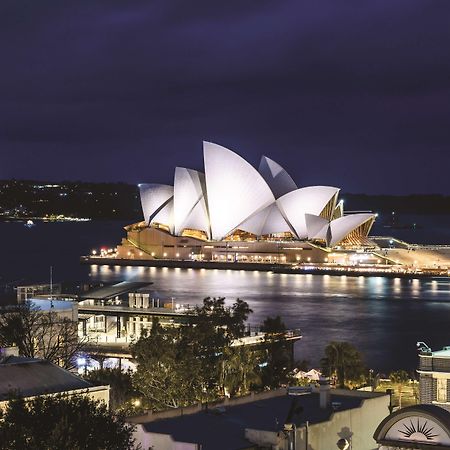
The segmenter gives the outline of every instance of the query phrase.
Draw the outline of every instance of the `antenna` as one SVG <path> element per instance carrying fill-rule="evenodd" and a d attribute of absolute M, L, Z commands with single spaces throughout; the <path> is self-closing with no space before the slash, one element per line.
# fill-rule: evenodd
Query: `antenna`
<path fill-rule="evenodd" d="M 50 298 L 52 298 L 53 294 L 53 268 L 54 267 L 50 266 Z"/>
<path fill-rule="evenodd" d="M 419 351 L 423 353 L 431 353 L 431 349 L 425 342 L 421 341 L 420 341 L 416 343 L 416 345 Z"/>

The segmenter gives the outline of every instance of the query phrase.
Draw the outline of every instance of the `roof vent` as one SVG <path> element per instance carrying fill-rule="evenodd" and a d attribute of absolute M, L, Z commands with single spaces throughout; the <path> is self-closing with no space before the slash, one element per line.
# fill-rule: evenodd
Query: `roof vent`
<path fill-rule="evenodd" d="M 331 405 L 333 410 L 335 411 L 339 409 L 342 405 L 342 403 L 340 402 L 332 402 Z"/>
<path fill-rule="evenodd" d="M 19 354 L 18 347 L 3 347 L 5 348 L 0 348 L 0 363 L 5 362 L 7 361 L 10 356 L 19 356 Z"/>
<path fill-rule="evenodd" d="M 312 388 L 309 386 L 291 386 L 293 387 L 288 387 L 288 395 L 293 396 L 295 396 L 307 394 L 312 392 Z"/>

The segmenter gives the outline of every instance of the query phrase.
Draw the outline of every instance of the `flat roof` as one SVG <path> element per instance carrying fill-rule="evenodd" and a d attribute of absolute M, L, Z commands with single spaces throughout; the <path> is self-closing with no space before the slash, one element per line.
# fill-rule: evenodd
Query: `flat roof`
<path fill-rule="evenodd" d="M 82 294 L 79 296 L 80 300 L 90 299 L 99 300 L 106 300 L 121 295 L 138 290 L 153 284 L 152 282 L 136 282 L 125 281 L 115 284 L 94 289 Z"/>
<path fill-rule="evenodd" d="M 446 346 L 441 350 L 431 352 L 431 355 L 434 357 L 446 357 L 450 358 L 450 346 Z"/>
<path fill-rule="evenodd" d="M 331 402 L 335 404 L 335 410 L 331 405 L 325 409 L 320 408 L 319 399 L 319 393 L 309 393 L 297 396 L 289 395 L 276 396 L 269 398 L 236 405 L 221 404 L 214 408 L 191 414 L 143 423 L 143 427 L 147 432 L 171 435 L 176 442 L 195 443 L 200 444 L 203 450 L 225 450 L 253 448 L 254 445 L 245 439 L 245 429 L 252 429 L 273 432 L 278 432 L 282 430 L 285 423 L 294 423 L 299 426 L 309 420 L 310 424 L 328 421 L 332 413 L 360 407 L 364 400 L 379 397 L 385 394 L 364 393 L 358 392 L 358 395 L 346 394 L 338 394 L 331 392 Z"/>
<path fill-rule="evenodd" d="M 38 307 L 43 311 L 58 310 L 68 310 L 73 309 L 74 303 L 73 301 L 65 300 L 44 299 L 36 298 L 31 298 L 30 300 L 32 304 Z"/>

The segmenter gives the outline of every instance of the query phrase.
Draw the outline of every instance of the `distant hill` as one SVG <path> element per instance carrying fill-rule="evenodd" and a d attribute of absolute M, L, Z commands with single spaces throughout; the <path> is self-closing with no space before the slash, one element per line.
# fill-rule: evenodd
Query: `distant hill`
<path fill-rule="evenodd" d="M 95 219 L 111 219 L 140 220 L 142 214 L 139 197 L 139 190 L 137 186 L 123 183 L 91 183 L 72 181 L 63 181 L 58 183 L 29 180 L 0 180 L 0 217 L 14 217 L 21 218 L 51 215 L 62 215 L 74 217 L 83 217 Z M 383 213 L 395 211 L 399 213 L 450 214 L 450 196 L 436 195 L 422 195 L 418 194 L 406 196 L 373 195 L 344 193 L 340 195 L 344 200 L 344 207 L 346 211 L 369 210 L 376 212 Z"/>
<path fill-rule="evenodd" d="M 27 217 L 53 215 L 63 215 L 73 217 L 83 217 L 95 219 L 125 219 L 134 220 L 142 215 L 139 198 L 139 191 L 137 186 L 123 183 L 106 183 L 62 182 L 58 183 L 28 180 L 2 180 L 0 184 L 0 214 L 4 216 Z"/>

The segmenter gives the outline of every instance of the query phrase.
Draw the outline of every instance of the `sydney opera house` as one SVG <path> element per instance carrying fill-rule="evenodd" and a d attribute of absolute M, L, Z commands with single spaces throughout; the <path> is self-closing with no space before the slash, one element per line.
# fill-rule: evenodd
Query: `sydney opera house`
<path fill-rule="evenodd" d="M 342 252 L 371 247 L 368 235 L 376 216 L 371 213 L 346 214 L 339 198 L 339 187 L 317 186 L 298 187 L 289 174 L 275 161 L 263 155 L 258 170 L 233 151 L 206 141 L 203 148 L 204 160 L 204 172 L 176 166 L 173 185 L 153 184 L 143 184 L 139 186 L 144 221 L 126 227 L 127 235 L 118 248 L 118 256 L 123 258 L 196 260 L 213 261 L 288 263 L 311 261 L 330 261 Z"/>

